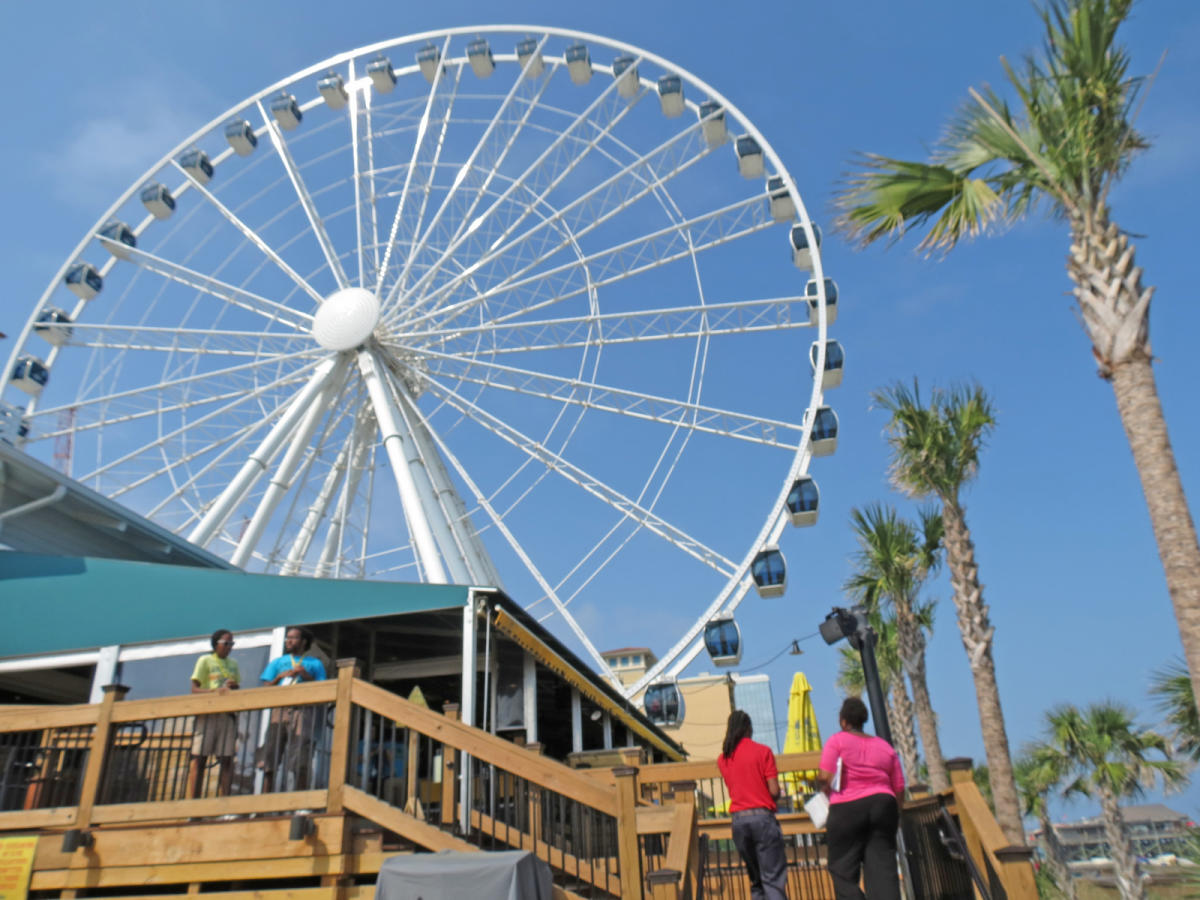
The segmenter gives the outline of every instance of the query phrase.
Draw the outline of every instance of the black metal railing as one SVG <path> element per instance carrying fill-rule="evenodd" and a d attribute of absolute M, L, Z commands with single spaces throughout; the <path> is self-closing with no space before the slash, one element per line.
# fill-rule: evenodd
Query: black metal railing
<path fill-rule="evenodd" d="M 332 734 L 332 703 L 270 709 L 145 719 L 112 724 L 97 796 L 97 804 L 161 802 L 194 798 L 321 789 L 327 787 Z"/>
<path fill-rule="evenodd" d="M 972 884 L 971 863 L 958 824 L 946 809 L 944 798 L 934 796 L 922 801 L 907 804 L 901 815 L 901 831 L 904 841 L 909 874 L 913 882 L 915 896 L 932 900 L 973 900 L 975 894 Z M 982 890 L 982 898 L 989 900 L 988 891 Z"/>
<path fill-rule="evenodd" d="M 795 900 L 833 900 L 833 887 L 826 868 L 827 857 L 824 833 L 784 834 L 787 865 L 787 895 Z M 745 864 L 730 838 L 712 838 L 701 836 L 699 848 L 700 895 L 709 900 L 749 900 L 751 893 Z"/>
<path fill-rule="evenodd" d="M 78 804 L 93 731 L 93 725 L 78 726 L 0 733 L 0 811 L 15 811 L 74 806 Z"/>

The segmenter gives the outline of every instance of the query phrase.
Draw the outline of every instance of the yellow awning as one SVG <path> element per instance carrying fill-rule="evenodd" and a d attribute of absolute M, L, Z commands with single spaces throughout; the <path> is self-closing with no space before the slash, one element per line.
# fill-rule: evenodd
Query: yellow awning
<path fill-rule="evenodd" d="M 557 674 L 603 710 L 660 750 L 672 761 L 681 761 L 685 758 L 660 736 L 655 733 L 554 651 L 548 647 L 523 625 L 502 609 L 496 609 L 493 621 L 494 625 L 541 662 L 544 666 Z"/>

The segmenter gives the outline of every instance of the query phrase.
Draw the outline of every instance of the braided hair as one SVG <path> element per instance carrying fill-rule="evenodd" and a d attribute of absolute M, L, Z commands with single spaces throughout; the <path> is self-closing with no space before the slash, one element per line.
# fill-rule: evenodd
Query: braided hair
<path fill-rule="evenodd" d="M 727 722 L 727 729 L 722 748 L 722 756 L 727 759 L 731 757 L 741 740 L 752 736 L 753 732 L 751 720 L 748 714 L 744 710 L 736 709 L 731 712 Z"/>

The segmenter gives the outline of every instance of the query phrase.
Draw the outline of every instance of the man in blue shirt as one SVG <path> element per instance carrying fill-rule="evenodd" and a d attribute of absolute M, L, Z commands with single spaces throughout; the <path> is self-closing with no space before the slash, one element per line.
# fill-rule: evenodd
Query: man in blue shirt
<path fill-rule="evenodd" d="M 258 766 L 264 772 L 263 793 L 272 792 L 275 771 L 281 771 L 279 790 L 309 790 L 316 786 L 311 783 L 312 761 L 315 738 L 324 719 L 325 705 L 319 704 L 276 709 L 272 711 L 266 739 L 259 755 Z M 312 633 L 299 626 L 289 626 L 285 632 L 284 654 L 271 661 L 260 676 L 260 683 L 264 686 L 297 684 L 327 679 L 324 665 L 318 658 L 308 655 L 312 642 Z"/>

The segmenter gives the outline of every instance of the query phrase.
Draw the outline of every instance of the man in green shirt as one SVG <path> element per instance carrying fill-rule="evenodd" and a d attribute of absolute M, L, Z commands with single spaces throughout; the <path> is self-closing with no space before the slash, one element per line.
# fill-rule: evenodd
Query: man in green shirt
<path fill-rule="evenodd" d="M 191 752 L 189 776 L 189 797 L 201 797 L 204 771 L 208 757 L 217 756 L 219 763 L 218 796 L 228 796 L 231 791 L 237 735 L 236 713 L 229 712 L 197 717 Z M 211 637 L 212 653 L 199 657 L 191 676 L 191 692 L 225 694 L 240 687 L 240 675 L 237 662 L 229 657 L 234 643 L 232 633 L 226 629 L 218 629 Z"/>

